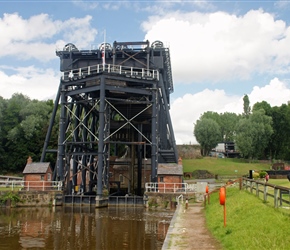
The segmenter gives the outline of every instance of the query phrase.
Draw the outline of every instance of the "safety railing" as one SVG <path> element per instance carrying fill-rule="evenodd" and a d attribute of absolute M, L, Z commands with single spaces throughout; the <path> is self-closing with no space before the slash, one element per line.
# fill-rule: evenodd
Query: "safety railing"
<path fill-rule="evenodd" d="M 113 73 L 123 75 L 127 77 L 138 78 L 150 80 L 159 80 L 159 71 L 157 70 L 142 68 L 132 67 L 120 65 L 104 64 L 106 65 L 100 64 L 96 64 L 98 65 L 93 65 L 62 72 L 61 79 L 65 81 L 82 79 L 83 78 L 104 72 Z"/>
<path fill-rule="evenodd" d="M 22 191 L 20 190 L 30 191 L 34 190 L 41 191 L 61 191 L 63 186 L 61 181 L 27 181 L 21 180 L 23 181 L 8 180 L 10 181 L 0 181 L 0 191 Z"/>
<path fill-rule="evenodd" d="M 196 190 L 196 186 L 195 184 L 179 183 L 165 183 L 147 182 L 149 183 L 145 183 L 145 188 L 146 192 L 150 192 L 169 193 L 180 193 L 195 192 Z"/>

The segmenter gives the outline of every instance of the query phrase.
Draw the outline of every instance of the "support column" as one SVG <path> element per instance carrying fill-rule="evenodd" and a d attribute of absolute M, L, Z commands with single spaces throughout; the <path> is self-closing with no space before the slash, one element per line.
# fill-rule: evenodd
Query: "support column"
<path fill-rule="evenodd" d="M 141 144 L 142 140 L 142 136 L 139 132 L 138 134 L 138 138 L 137 155 L 137 160 L 138 164 L 137 169 L 138 167 L 137 174 L 137 195 L 141 195 L 142 179 L 142 146 Z M 143 133 L 143 128 L 142 124 L 138 124 L 138 128 L 141 133 Z M 145 162 L 145 159 L 144 160 Z"/>
<path fill-rule="evenodd" d="M 103 175 L 104 161 L 104 156 L 103 152 L 104 146 L 104 133 L 105 119 L 104 115 L 105 103 L 105 77 L 101 75 L 100 84 L 100 98 L 99 117 L 99 129 L 98 133 L 99 137 L 98 148 L 98 157 L 97 176 L 97 195 L 100 199 L 102 197 L 103 187 L 103 178 L 102 173 Z"/>
<path fill-rule="evenodd" d="M 152 143 L 151 162 L 151 182 L 157 182 L 157 177 L 158 153 L 158 140 L 157 135 L 158 137 L 157 131 L 158 127 L 157 126 L 157 110 L 158 106 L 157 89 L 156 84 L 154 90 L 153 88 L 152 97 Z"/>
<path fill-rule="evenodd" d="M 61 110 L 59 126 L 59 130 L 58 147 L 57 169 L 57 179 L 61 181 L 65 180 L 64 179 L 63 170 L 64 172 L 65 154 L 65 147 L 64 143 L 65 139 L 65 135 L 66 127 L 65 129 L 66 117 L 66 108 L 65 106 L 67 102 L 67 98 L 65 94 L 65 89 L 66 88 L 62 87 L 61 96 Z"/>

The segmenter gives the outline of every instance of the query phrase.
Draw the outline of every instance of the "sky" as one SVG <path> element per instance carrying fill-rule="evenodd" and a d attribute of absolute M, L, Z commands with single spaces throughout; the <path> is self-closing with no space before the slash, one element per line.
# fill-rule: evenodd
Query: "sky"
<path fill-rule="evenodd" d="M 288 103 L 290 97 L 290 1 L 221 1 L 217 0 L 177 1 L 124 1 L 68 1 L 55 0 L 45 1 L 34 0 L 26 1 L 0 0 L 0 96 L 8 100 L 14 93 L 21 93 L 32 99 L 45 100 L 55 98 L 60 80 L 59 59 L 55 54 L 56 50 L 62 50 L 65 44 L 72 43 L 79 49 L 88 49 L 100 45 L 106 39 L 106 43 L 145 41 L 153 42 L 160 39 L 170 51 L 174 88 L 170 101 L 170 113 L 177 144 L 193 144 L 197 143 L 193 133 L 195 123 L 204 112 L 211 111 L 220 113 L 231 112 L 239 114 L 243 112 L 243 95 L 248 94 L 251 107 L 257 102 L 266 101 L 273 107 Z"/>

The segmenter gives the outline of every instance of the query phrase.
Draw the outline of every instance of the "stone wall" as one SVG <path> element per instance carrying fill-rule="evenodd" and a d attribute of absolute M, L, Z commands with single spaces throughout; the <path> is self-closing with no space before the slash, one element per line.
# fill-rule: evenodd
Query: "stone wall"
<path fill-rule="evenodd" d="M 171 209 L 175 207 L 177 202 L 176 197 L 180 196 L 180 194 L 174 193 L 154 193 L 148 192 L 144 194 L 147 198 L 146 205 L 146 207 L 160 209 Z M 190 199 L 195 197 L 194 194 L 183 194 L 183 201 L 184 203 L 186 198 Z"/>
<path fill-rule="evenodd" d="M 183 159 L 191 159 L 200 158 L 201 156 L 200 145 L 177 145 L 178 156 L 182 158 Z"/>
<path fill-rule="evenodd" d="M 18 194 L 22 202 L 18 202 L 16 205 L 17 207 L 21 207 L 40 206 L 45 206 L 62 205 L 62 191 L 52 191 L 48 192 L 44 191 L 19 191 Z"/>

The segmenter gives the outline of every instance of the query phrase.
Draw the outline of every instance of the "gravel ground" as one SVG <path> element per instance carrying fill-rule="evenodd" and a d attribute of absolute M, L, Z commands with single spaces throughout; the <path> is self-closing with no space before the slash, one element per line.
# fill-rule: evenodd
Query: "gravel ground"
<path fill-rule="evenodd" d="M 222 249 L 220 244 L 214 239 L 206 227 L 204 215 L 202 210 L 204 209 L 202 201 L 199 203 L 189 204 L 189 206 L 186 210 L 183 204 L 179 205 L 178 206 L 170 224 L 167 234 L 166 238 L 163 245 L 162 250 L 177 250 L 181 249 L 194 250 L 196 249 L 201 250 L 211 250 L 215 249 L 218 250 Z"/>

